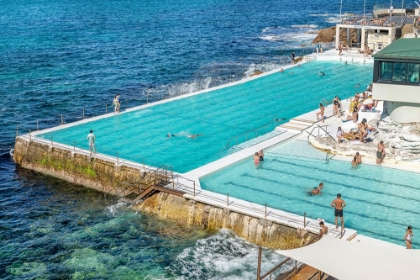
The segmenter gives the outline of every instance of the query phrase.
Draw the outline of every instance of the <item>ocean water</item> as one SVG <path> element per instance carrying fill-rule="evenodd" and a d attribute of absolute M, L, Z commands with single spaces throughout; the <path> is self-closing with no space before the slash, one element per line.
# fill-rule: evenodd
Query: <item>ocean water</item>
<path fill-rule="evenodd" d="M 104 199 L 103 195 L 42 175 L 17 168 L 9 157 L 17 129 L 22 132 L 51 126 L 80 119 L 83 113 L 87 117 L 105 113 L 115 93 L 122 93 L 123 108 L 222 84 L 248 76 L 255 70 L 269 70 L 289 62 L 290 51 L 295 51 L 298 55 L 313 51 L 310 41 L 315 37 L 314 30 L 333 25 L 338 19 L 340 1 L 315 0 L 310 2 L 201 0 L 195 1 L 141 1 L 123 0 L 83 1 L 77 0 L 61 1 L 31 0 L 11 1 L 1 0 L 0 26 L 0 97 L 1 101 L 0 150 L 0 279 L 85 278 L 113 278 L 118 273 L 132 279 L 152 275 L 163 278 L 206 279 L 253 279 L 256 271 L 251 265 L 255 255 L 250 255 L 245 264 L 240 253 L 229 249 L 244 243 L 245 248 L 256 248 L 224 232 L 214 234 L 178 225 L 169 225 L 152 217 L 132 213 L 119 208 L 122 214 L 116 217 L 108 213 L 108 207 L 116 204 L 115 198 Z M 186 262 L 188 273 L 178 270 L 181 257 L 197 251 L 208 253 L 202 262 Z M 364 1 L 343 1 L 343 12 L 362 14 Z M 213 251 L 200 245 L 202 241 L 219 243 L 228 239 L 232 242 Z M 209 265 L 213 256 L 230 256 L 220 261 L 225 267 Z M 159 234 L 159 223 L 174 229 L 170 234 Z M 375 2 L 368 0 L 366 6 L 369 12 Z"/>

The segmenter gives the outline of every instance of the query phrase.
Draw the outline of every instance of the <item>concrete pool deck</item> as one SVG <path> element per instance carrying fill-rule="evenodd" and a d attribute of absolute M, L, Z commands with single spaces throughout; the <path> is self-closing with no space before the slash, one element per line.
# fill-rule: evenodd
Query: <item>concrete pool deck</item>
<path fill-rule="evenodd" d="M 336 127 L 336 121 L 332 114 L 332 105 L 326 107 L 325 114 L 327 118 L 323 124 L 315 118 L 318 109 L 301 115 L 290 120 L 288 129 L 286 123 L 275 129 L 282 133 L 250 147 L 242 149 L 225 157 L 183 174 L 174 173 L 177 179 L 177 184 L 168 186 L 185 192 L 184 197 L 237 212 L 253 216 L 258 218 L 283 224 L 296 228 L 303 228 L 314 233 L 319 231 L 318 220 L 307 219 L 304 226 L 304 217 L 266 206 L 252 203 L 240 199 L 229 197 L 225 194 L 219 194 L 201 189 L 199 179 L 236 162 L 252 157 L 253 153 L 259 150 L 268 148 L 293 138 L 301 138 L 306 139 L 309 131 L 319 125 L 328 125 L 331 133 Z M 55 148 L 64 149 L 76 154 L 80 153 L 88 156 L 89 152 L 85 150 L 58 143 L 37 137 L 38 134 L 44 133 L 113 116 L 113 113 L 104 115 L 69 124 L 65 124 L 60 126 L 19 136 L 29 142 L 39 142 Z M 314 58 L 321 61 L 340 61 L 351 63 L 374 63 L 372 59 L 350 51 L 339 57 L 334 49 L 320 54 L 313 54 L 299 64 L 308 62 Z M 229 84 L 156 102 L 129 109 L 122 113 L 134 111 L 140 108 L 146 108 L 199 94 L 217 89 L 242 83 L 277 72 L 279 68 L 266 73 Z M 109 161 L 114 163 L 116 167 L 127 166 L 140 170 L 150 170 L 154 167 L 101 154 L 95 154 L 90 157 Z M 342 240 L 354 240 L 357 232 L 351 229 L 346 229 Z M 361 242 L 376 242 L 382 244 L 391 244 L 383 241 L 361 236 L 355 240 Z M 340 238 L 340 233 L 335 230 L 335 226 L 331 224 L 326 224 L 330 230 L 329 235 Z M 341 160 L 349 161 L 348 157 L 334 157 Z M 348 100 L 342 100 L 344 106 L 348 106 Z M 289 65 L 282 68 L 287 69 L 298 65 Z M 389 163 L 391 168 L 395 168 L 394 164 Z"/>

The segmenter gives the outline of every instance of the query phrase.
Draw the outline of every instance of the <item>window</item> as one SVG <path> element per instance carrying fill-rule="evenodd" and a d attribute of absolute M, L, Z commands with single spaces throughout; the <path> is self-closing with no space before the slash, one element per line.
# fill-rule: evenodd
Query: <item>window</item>
<path fill-rule="evenodd" d="M 392 62 L 380 62 L 380 75 L 379 79 L 382 80 L 391 80 L 392 74 Z"/>
<path fill-rule="evenodd" d="M 419 83 L 419 76 L 420 64 L 408 63 L 407 72 L 407 82 L 412 83 Z"/>
<path fill-rule="evenodd" d="M 401 82 L 405 82 L 406 80 L 406 71 L 407 65 L 406 63 L 394 62 L 393 65 L 393 72 L 392 81 Z"/>

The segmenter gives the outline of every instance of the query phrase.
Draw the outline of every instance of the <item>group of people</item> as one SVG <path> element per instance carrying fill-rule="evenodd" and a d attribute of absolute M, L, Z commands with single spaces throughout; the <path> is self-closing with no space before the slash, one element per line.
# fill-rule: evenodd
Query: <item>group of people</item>
<path fill-rule="evenodd" d="M 338 218 L 340 218 L 341 226 L 341 236 L 343 236 L 344 232 L 344 219 L 343 210 L 346 205 L 345 201 L 341 198 L 341 194 L 339 193 L 338 193 L 336 198 L 331 202 L 330 206 L 335 208 L 334 209 L 335 225 L 336 230 L 338 230 Z M 324 220 L 320 219 L 318 219 L 320 228 L 319 234 L 321 237 L 326 234 L 328 233 L 328 227 L 325 226 Z"/>
<path fill-rule="evenodd" d="M 262 150 L 258 151 L 260 152 L 255 152 L 254 157 L 254 163 L 257 168 L 264 160 L 264 151 Z"/>

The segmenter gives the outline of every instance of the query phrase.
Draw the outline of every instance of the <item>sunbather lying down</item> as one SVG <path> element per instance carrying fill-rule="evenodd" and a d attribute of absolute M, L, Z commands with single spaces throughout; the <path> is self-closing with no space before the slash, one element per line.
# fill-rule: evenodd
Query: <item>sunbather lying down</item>
<path fill-rule="evenodd" d="M 355 140 L 359 139 L 360 135 L 359 131 L 356 129 L 351 129 L 348 133 L 344 132 L 343 133 L 342 137 L 348 140 Z"/>

